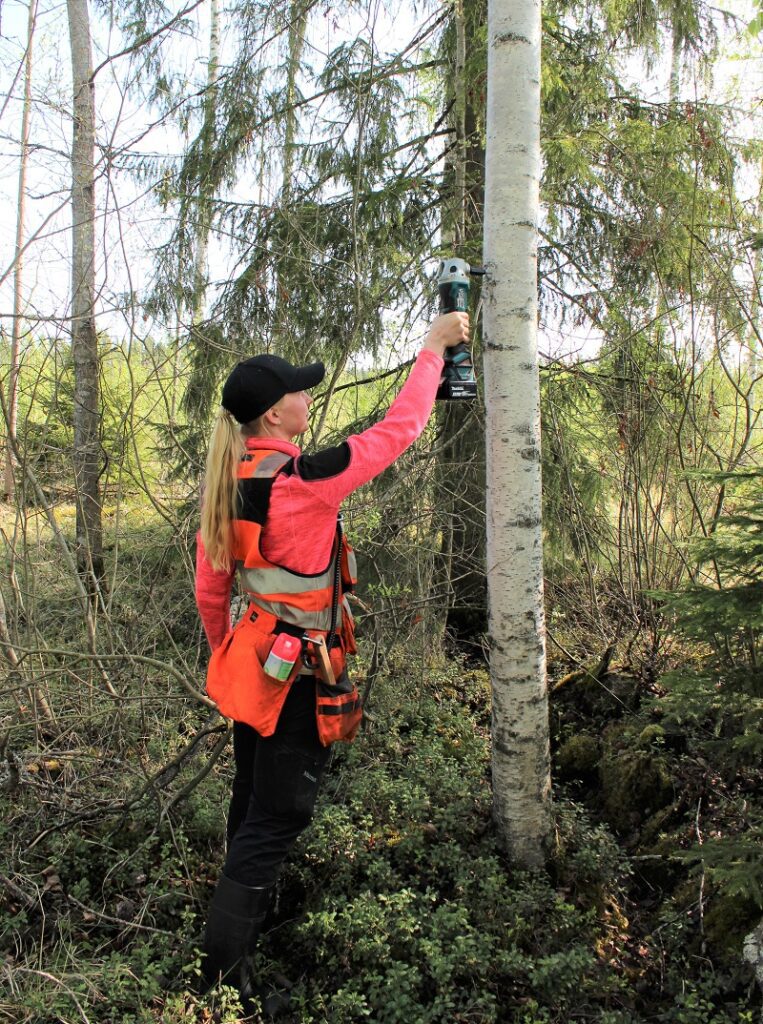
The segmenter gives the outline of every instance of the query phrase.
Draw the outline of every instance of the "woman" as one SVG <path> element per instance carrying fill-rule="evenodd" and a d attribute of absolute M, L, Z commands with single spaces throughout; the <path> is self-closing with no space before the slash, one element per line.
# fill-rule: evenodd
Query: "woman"
<path fill-rule="evenodd" d="M 237 364 L 224 385 L 220 411 L 210 443 L 197 560 L 196 598 L 212 652 L 206 686 L 223 714 L 233 719 L 235 773 L 227 825 L 228 849 L 223 871 L 210 906 L 204 942 L 204 975 L 209 985 L 222 978 L 247 998 L 253 990 L 247 971 L 247 955 L 253 951 L 284 858 L 312 817 L 319 783 L 333 739 L 352 739 L 361 717 L 357 696 L 344 671 L 345 654 L 353 652 L 352 620 L 342 594 L 354 581 L 352 553 L 341 534 L 340 504 L 347 495 L 383 471 L 420 435 L 429 417 L 441 375 L 444 349 L 468 339 L 468 315 L 454 312 L 435 319 L 405 385 L 381 422 L 339 445 L 305 456 L 293 441 L 307 430 L 311 399 L 306 390 L 320 383 L 325 371 L 321 362 L 298 368 L 277 357 L 263 354 Z M 251 602 L 241 621 L 230 631 L 229 599 L 236 568 Z"/>

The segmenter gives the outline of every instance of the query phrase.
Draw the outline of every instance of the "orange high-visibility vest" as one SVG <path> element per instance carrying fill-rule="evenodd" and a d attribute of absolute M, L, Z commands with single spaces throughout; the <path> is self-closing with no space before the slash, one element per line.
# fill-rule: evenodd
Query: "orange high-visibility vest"
<path fill-rule="evenodd" d="M 362 713 L 356 689 L 350 684 L 345 671 L 346 653 L 355 653 L 352 616 L 343 593 L 356 583 L 354 552 L 338 530 L 327 569 L 315 575 L 298 574 L 268 561 L 261 552 L 260 542 L 274 480 L 292 458 L 282 452 L 260 449 L 245 453 L 238 467 L 238 517 L 232 523 L 232 551 L 242 586 L 251 602 L 243 617 L 211 656 L 207 676 L 207 690 L 224 716 L 249 724 L 264 736 L 272 735 L 291 685 L 298 674 L 311 672 L 298 660 L 287 682 L 271 679 L 262 668 L 274 640 L 280 632 L 326 638 L 331 628 L 335 594 L 338 602 L 336 633 L 338 644 L 329 651 L 338 686 L 330 687 L 318 682 L 316 714 L 322 743 L 355 737 Z"/>

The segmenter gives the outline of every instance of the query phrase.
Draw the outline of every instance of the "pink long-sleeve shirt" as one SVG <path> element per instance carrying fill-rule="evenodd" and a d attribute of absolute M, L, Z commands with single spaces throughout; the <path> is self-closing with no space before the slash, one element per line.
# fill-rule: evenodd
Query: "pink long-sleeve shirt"
<path fill-rule="evenodd" d="M 300 474 L 301 449 L 291 442 L 267 438 L 248 438 L 246 444 L 248 450 L 264 449 L 281 451 L 295 457 L 295 473 L 279 474 L 274 481 L 261 541 L 262 552 L 269 561 L 303 574 L 314 574 L 323 571 L 330 558 L 340 503 L 352 492 L 379 474 L 396 460 L 422 432 L 430 416 L 443 367 L 442 357 L 427 349 L 422 349 L 407 380 L 383 420 L 361 433 L 348 437 L 349 463 L 341 471 L 319 478 L 304 479 Z M 210 646 L 214 651 L 230 628 L 230 595 L 235 571 L 215 571 L 207 561 L 200 535 L 197 539 L 196 601 Z"/>

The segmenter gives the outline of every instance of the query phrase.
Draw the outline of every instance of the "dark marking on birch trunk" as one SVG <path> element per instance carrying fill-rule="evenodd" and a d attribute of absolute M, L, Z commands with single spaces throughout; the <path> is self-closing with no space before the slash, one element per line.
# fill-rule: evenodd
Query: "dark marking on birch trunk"
<path fill-rule="evenodd" d="M 497 33 L 494 37 L 494 44 L 498 44 L 508 42 L 521 42 L 529 45 L 530 41 L 528 38 L 512 32 L 506 32 L 504 33 Z"/>
<path fill-rule="evenodd" d="M 502 351 L 518 351 L 521 346 L 515 345 L 506 345 L 499 343 L 495 343 L 487 341 L 482 345 L 485 350 L 504 352 Z"/>

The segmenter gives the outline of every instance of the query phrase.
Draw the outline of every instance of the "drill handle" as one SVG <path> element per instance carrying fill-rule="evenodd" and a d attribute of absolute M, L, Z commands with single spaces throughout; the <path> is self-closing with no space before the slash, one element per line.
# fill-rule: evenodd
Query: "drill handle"
<path fill-rule="evenodd" d="M 468 346 L 465 342 L 459 342 L 458 345 L 446 347 L 443 358 L 446 364 L 461 366 L 472 366 L 472 361 L 471 352 Z"/>

